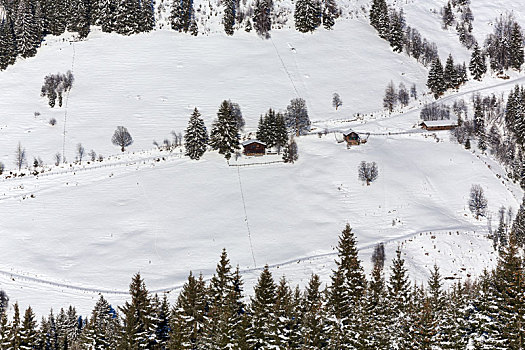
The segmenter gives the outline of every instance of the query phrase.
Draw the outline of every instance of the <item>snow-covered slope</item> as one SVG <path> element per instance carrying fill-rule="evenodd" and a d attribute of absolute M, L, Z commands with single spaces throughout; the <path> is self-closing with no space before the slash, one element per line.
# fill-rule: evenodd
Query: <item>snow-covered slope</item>
<path fill-rule="evenodd" d="M 348 18 L 339 21 L 332 32 L 321 29 L 312 34 L 301 34 L 291 29 L 273 30 L 271 40 L 262 40 L 253 33 L 240 31 L 230 38 L 218 30 L 196 38 L 166 30 L 129 37 L 92 32 L 87 41 L 71 43 L 63 38 L 50 38 L 36 57 L 18 62 L 0 74 L 0 160 L 13 171 L 14 151 L 19 140 L 27 150 L 29 158 L 40 157 L 48 164 L 64 146 L 67 161 L 73 161 L 77 142 L 110 158 L 101 163 L 58 167 L 43 176 L 0 180 L 1 229 L 3 253 L 0 259 L 0 287 L 24 307 L 30 303 L 39 314 L 73 303 L 86 315 L 101 291 L 116 305 L 124 300 L 131 275 L 140 270 L 149 288 L 156 291 L 177 291 L 191 269 L 210 278 L 223 246 L 228 250 L 231 260 L 243 270 L 248 294 L 263 264 L 270 264 L 277 277 L 284 272 L 293 283 L 303 283 L 313 271 L 328 281 L 338 235 L 347 221 L 354 228 L 366 267 L 373 247 L 378 242 L 387 242 L 387 261 L 401 244 L 414 279 L 423 283 L 435 261 L 447 277 L 469 278 L 495 262 L 485 220 L 476 221 L 468 211 L 467 200 L 471 184 L 482 184 L 494 214 L 501 205 L 517 208 L 523 192 L 505 179 L 503 170 L 488 158 L 465 150 L 449 140 L 448 132 L 422 133 L 417 128 L 419 102 L 391 115 L 376 113 L 382 109 L 382 96 L 387 82 L 416 84 L 422 94 L 428 71 L 406 55 L 392 53 L 387 43 L 379 38 L 363 17 L 350 19 L 350 9 L 359 9 L 364 2 L 348 2 Z M 260 115 L 269 108 L 282 109 L 296 96 L 305 98 L 316 130 L 342 130 L 350 127 L 370 135 L 367 144 L 347 150 L 338 132 L 319 137 L 315 134 L 299 138 L 300 159 L 294 166 L 281 163 L 231 167 L 216 153 L 207 153 L 199 163 L 181 156 L 179 149 L 170 155 L 152 149 L 152 141 L 170 137 L 170 130 L 183 131 L 193 107 L 199 107 L 209 127 L 222 100 L 229 99 L 240 104 L 249 132 L 254 130 Z M 437 43 L 441 54 L 468 55 L 451 33 L 441 31 L 438 16 L 426 14 L 427 9 L 410 1 L 406 6 L 407 21 Z M 39 94 L 44 75 L 72 69 L 76 79 L 65 107 L 51 109 Z M 489 78 L 482 82 L 470 82 L 458 93 L 449 93 L 444 100 L 467 99 L 476 91 L 505 93 L 524 78 L 516 73 L 509 82 Z M 123 156 L 109 140 L 117 125 L 127 126 L 136 141 Z M 380 176 L 370 187 L 357 181 L 357 165 L 364 160 L 378 162 Z M 276 155 L 230 163 L 234 165 L 280 160 Z M 345 103 L 337 112 L 331 106 L 331 95 L 337 91 Z M 492 5 L 473 7 L 474 15 L 494 11 Z M 52 116 L 59 122 L 53 127 L 47 123 Z"/>

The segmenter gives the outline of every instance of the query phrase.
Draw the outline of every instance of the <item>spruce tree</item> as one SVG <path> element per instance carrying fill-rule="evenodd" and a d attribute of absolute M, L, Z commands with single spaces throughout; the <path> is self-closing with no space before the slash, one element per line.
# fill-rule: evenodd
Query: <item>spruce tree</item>
<path fill-rule="evenodd" d="M 290 140 L 286 146 L 285 146 L 283 154 L 283 159 L 284 163 L 293 163 L 298 160 L 298 148 L 293 136 L 290 139 Z"/>
<path fill-rule="evenodd" d="M 454 64 L 454 61 L 452 55 L 450 54 L 447 59 L 443 76 L 446 89 L 450 89 L 457 88 L 459 85 L 459 80 L 458 73 Z"/>
<path fill-rule="evenodd" d="M 525 195 L 518 211 L 515 219 L 512 226 L 512 233 L 518 246 L 523 247 L 525 244 Z"/>
<path fill-rule="evenodd" d="M 223 23 L 224 29 L 226 34 L 229 35 L 233 35 L 234 33 L 234 29 L 236 14 L 236 4 L 234 0 L 226 0 L 222 2 L 225 6 L 224 10 Z"/>
<path fill-rule="evenodd" d="M 192 159 L 196 160 L 200 159 L 206 150 L 206 146 L 208 142 L 208 136 L 206 127 L 200 113 L 196 107 L 191 116 L 186 130 L 184 135 L 185 145 L 185 155 L 189 156 Z"/>
<path fill-rule="evenodd" d="M 175 349 L 195 349 L 203 346 L 203 330 L 207 320 L 207 309 L 208 301 L 206 295 L 206 287 L 201 274 L 198 279 L 190 272 L 188 280 L 183 287 L 176 304 L 171 313 L 172 314 L 170 338 L 169 343 L 169 347 Z"/>
<path fill-rule="evenodd" d="M 300 293 L 297 288 L 294 293 L 289 286 L 284 276 L 280 280 L 276 290 L 276 305 L 275 303 L 276 327 L 277 332 L 275 341 L 278 347 L 290 349 L 299 348 L 300 344 L 300 339 L 299 334 L 300 324 L 299 320 L 300 312 L 299 308 L 300 302 Z"/>
<path fill-rule="evenodd" d="M 231 101 L 224 100 L 222 103 L 217 114 L 217 119 L 213 124 L 210 136 L 209 144 L 214 150 L 218 150 L 220 154 L 223 154 L 226 159 L 229 160 L 234 152 L 238 149 L 240 149 L 239 142 L 240 136 L 238 132 L 237 123 L 233 111 Z"/>
<path fill-rule="evenodd" d="M 82 332 L 79 342 L 83 347 L 95 349 L 103 349 L 116 348 L 118 344 L 120 327 L 119 321 L 115 311 L 101 294 L 93 309 L 88 323 Z"/>
<path fill-rule="evenodd" d="M 196 25 L 194 18 L 194 9 L 192 0 L 173 0 L 170 18 L 171 25 L 172 29 L 176 30 L 180 32 L 185 32 L 192 31 L 192 24 Z"/>
<path fill-rule="evenodd" d="M 18 7 L 17 15 L 14 24 L 14 29 L 16 37 L 18 52 L 21 56 L 25 58 L 34 56 L 36 54 L 36 50 L 40 43 L 38 38 L 37 27 L 31 6 L 29 0 L 20 0 Z"/>
<path fill-rule="evenodd" d="M 339 10 L 337 4 L 335 0 L 324 0 L 323 5 L 324 3 L 322 17 L 322 21 L 324 28 L 329 30 L 332 29 L 335 24 L 335 18 L 336 20 L 339 16 Z"/>
<path fill-rule="evenodd" d="M 433 62 L 428 77 L 427 82 L 427 86 L 431 91 L 436 99 L 444 93 L 446 89 L 444 78 L 444 74 L 442 65 L 439 57 L 436 57 Z"/>
<path fill-rule="evenodd" d="M 394 52 L 403 52 L 404 36 L 404 21 L 402 9 L 399 13 L 393 10 L 390 19 L 390 27 L 389 32 L 388 39 L 392 48 Z"/>
<path fill-rule="evenodd" d="M 120 340 L 120 347 L 129 348 L 136 348 L 149 347 L 154 340 L 155 332 L 154 313 L 151 304 L 151 300 L 144 282 L 139 273 L 133 276 L 129 289 L 131 298 L 130 302 L 126 301 L 123 307 L 119 307 L 122 314 L 122 321 L 123 325 L 122 332 L 122 336 Z"/>
<path fill-rule="evenodd" d="M 401 255 L 401 251 L 399 246 L 396 251 L 396 257 L 392 260 L 391 271 L 387 286 L 389 304 L 388 309 L 391 325 L 392 342 L 400 347 L 408 336 L 409 330 L 409 326 L 411 321 L 409 317 L 412 298 L 411 289 L 407 271 L 404 260 Z"/>
<path fill-rule="evenodd" d="M 35 316 L 33 312 L 31 307 L 29 306 L 26 310 L 20 333 L 20 349 L 24 350 L 28 350 L 35 349 L 37 344 L 37 323 L 35 319 Z"/>
<path fill-rule="evenodd" d="M 472 53 L 469 68 L 472 75 L 474 79 L 480 81 L 487 70 L 486 62 L 485 61 L 485 57 L 481 52 L 478 45 L 476 44 Z"/>
<path fill-rule="evenodd" d="M 154 4 L 154 0 L 141 0 L 140 5 L 140 32 L 148 32 L 154 30 L 155 26 L 155 16 L 154 11 L 155 9 Z"/>
<path fill-rule="evenodd" d="M 308 32 L 312 32 L 320 26 L 322 17 L 322 13 L 321 4 L 320 0 L 297 0 L 295 8 L 294 16 L 295 24 L 297 30 L 304 33 Z"/>
<path fill-rule="evenodd" d="M 524 42 L 523 34 L 519 25 L 517 22 L 514 22 L 511 35 L 510 42 L 510 66 L 517 70 L 521 70 L 521 66 L 523 65 L 524 61 L 524 47 L 523 40 Z"/>
<path fill-rule="evenodd" d="M 371 25 L 377 30 L 380 37 L 384 39 L 388 39 L 389 35 L 390 21 L 388 13 L 388 7 L 385 0 L 373 0 L 369 16 Z"/>
<path fill-rule="evenodd" d="M 324 312 L 324 299 L 321 290 L 321 283 L 318 275 L 312 275 L 306 288 L 301 303 L 301 310 L 300 333 L 303 340 L 302 343 L 302 349 L 309 350 L 320 349 L 326 346 L 327 341 L 326 336 L 326 318 Z"/>
<path fill-rule="evenodd" d="M 113 0 L 99 0 L 98 5 L 98 11 L 100 15 L 99 20 L 99 24 L 103 32 L 112 32 L 116 30 L 116 4 Z"/>
<path fill-rule="evenodd" d="M 90 30 L 88 14 L 83 0 L 69 0 L 69 13 L 68 30 L 74 32 L 78 32 L 80 39 L 84 38 L 88 35 Z"/>
<path fill-rule="evenodd" d="M 288 139 L 288 135 L 284 116 L 282 113 L 277 113 L 275 117 L 275 128 L 273 133 L 274 137 L 274 145 L 277 149 L 278 154 L 280 154 L 281 150 L 287 143 Z"/>
<path fill-rule="evenodd" d="M 258 35 L 264 38 L 268 38 L 270 37 L 269 33 L 271 29 L 272 24 L 273 0 L 255 0 L 255 6 L 253 16 L 253 24 L 256 31 Z"/>
<path fill-rule="evenodd" d="M 19 308 L 17 301 L 13 306 L 13 319 L 10 326 L 9 338 L 10 346 L 11 349 L 20 349 L 21 343 L 21 322 Z"/>
<path fill-rule="evenodd" d="M 248 341 L 251 348 L 258 349 L 268 349 L 276 347 L 277 327 L 277 322 L 275 310 L 276 298 L 276 286 L 268 266 L 266 265 L 260 275 L 257 284 L 254 288 L 254 295 L 251 299 L 250 311 L 252 323 L 250 328 Z"/>

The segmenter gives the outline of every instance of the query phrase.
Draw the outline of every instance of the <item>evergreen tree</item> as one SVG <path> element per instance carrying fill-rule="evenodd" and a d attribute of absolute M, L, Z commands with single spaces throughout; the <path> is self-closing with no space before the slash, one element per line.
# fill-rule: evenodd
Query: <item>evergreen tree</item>
<path fill-rule="evenodd" d="M 120 347 L 129 349 L 149 347 L 154 340 L 155 334 L 155 330 L 154 315 L 151 304 L 151 300 L 143 280 L 138 272 L 133 277 L 130 286 L 130 290 L 131 302 L 126 301 L 124 306 L 120 307 L 122 314 L 122 321 L 123 325 L 122 332 L 122 336 L 120 340 Z"/>
<path fill-rule="evenodd" d="M 270 37 L 269 33 L 271 29 L 272 23 L 273 0 L 256 0 L 255 5 L 253 16 L 254 27 L 258 35 L 265 38 L 269 38 Z"/>
<path fill-rule="evenodd" d="M 25 312 L 21 330 L 20 333 L 20 349 L 24 350 L 28 350 L 35 349 L 37 344 L 37 323 L 35 319 L 35 316 L 31 308 L 32 307 L 28 307 Z"/>
<path fill-rule="evenodd" d="M 19 308 L 17 301 L 13 306 L 13 319 L 10 326 L 9 339 L 10 345 L 10 349 L 20 349 L 21 343 L 21 322 Z"/>
<path fill-rule="evenodd" d="M 208 305 L 206 294 L 206 287 L 201 274 L 198 279 L 190 272 L 188 279 L 179 296 L 176 304 L 171 313 L 172 314 L 171 327 L 169 346 L 173 349 L 196 349 L 203 345 L 203 338 L 202 333 L 207 320 L 206 310 Z"/>
<path fill-rule="evenodd" d="M 99 0 L 97 7 L 100 15 L 99 20 L 99 24 L 103 32 L 112 32 L 116 30 L 116 3 L 112 0 Z"/>
<path fill-rule="evenodd" d="M 515 219 L 512 226 L 512 233 L 518 246 L 523 247 L 525 244 L 525 195 L 518 211 Z"/>
<path fill-rule="evenodd" d="M 83 0 L 69 0 L 69 13 L 68 30 L 72 32 L 78 32 L 80 39 L 84 38 L 88 35 L 90 30 L 88 14 Z"/>
<path fill-rule="evenodd" d="M 409 337 L 410 330 L 409 326 L 411 321 L 409 316 L 412 298 L 410 285 L 407 270 L 404 264 L 404 260 L 401 256 L 401 251 L 399 247 L 396 251 L 396 256 L 392 261 L 390 277 L 389 278 L 387 287 L 389 304 L 388 309 L 391 325 L 390 332 L 391 330 L 393 344 L 399 348 L 403 348 L 403 345 Z"/>
<path fill-rule="evenodd" d="M 521 70 L 521 66 L 523 65 L 524 61 L 524 46 L 523 42 L 524 42 L 523 34 L 519 25 L 517 22 L 514 22 L 511 35 L 510 42 L 510 66 L 517 70 Z"/>
<path fill-rule="evenodd" d="M 287 108 L 285 118 L 286 126 L 297 136 L 304 135 L 308 133 L 310 129 L 311 123 L 308 114 L 306 103 L 305 99 L 299 98 L 293 98 Z"/>
<path fill-rule="evenodd" d="M 309 350 L 320 349 L 326 347 L 326 318 L 324 312 L 324 306 L 323 295 L 320 289 L 321 283 L 318 275 L 312 275 L 306 288 L 301 303 L 301 311 L 300 332 L 302 339 L 302 349 Z"/>
<path fill-rule="evenodd" d="M 487 70 L 487 67 L 485 61 L 485 56 L 481 53 L 478 45 L 476 44 L 472 53 L 469 68 L 472 75 L 474 79 L 480 81 Z"/>
<path fill-rule="evenodd" d="M 140 14 L 140 4 L 139 0 L 116 0 L 115 15 L 115 31 L 120 34 L 125 35 L 130 35 L 139 32 Z"/>
<path fill-rule="evenodd" d="M 320 26 L 322 18 L 322 13 L 321 4 L 320 0 L 297 0 L 295 6 L 295 10 L 294 15 L 295 25 L 297 30 L 304 33 L 308 32 L 312 32 Z"/>
<path fill-rule="evenodd" d="M 10 327 L 8 323 L 8 318 L 6 312 L 1 312 L 0 315 L 0 348 L 3 349 L 8 349 L 10 346 L 10 341 L 9 337 Z"/>
<path fill-rule="evenodd" d="M 195 108 L 191 116 L 184 136 L 186 153 L 184 153 L 192 159 L 196 160 L 200 159 L 206 150 L 206 146 L 208 142 L 208 136 L 205 124 L 197 108 Z"/>
<path fill-rule="evenodd" d="M 236 14 L 236 4 L 234 0 L 226 0 L 222 2 L 225 6 L 223 20 L 223 24 L 225 32 L 228 35 L 233 35 L 234 33 L 234 29 Z"/>
<path fill-rule="evenodd" d="M 155 16 L 154 11 L 155 7 L 154 4 L 154 0 L 141 0 L 140 5 L 140 20 L 141 24 L 139 28 L 141 32 L 148 32 L 154 30 L 155 26 Z"/>
<path fill-rule="evenodd" d="M 35 56 L 37 47 L 40 43 L 38 38 L 37 27 L 31 6 L 29 0 L 20 0 L 18 7 L 17 15 L 14 24 L 14 29 L 16 37 L 18 52 L 24 58 Z"/>
<path fill-rule="evenodd" d="M 277 324 L 276 325 L 277 332 L 275 341 L 278 347 L 281 348 L 292 349 L 299 348 L 301 341 L 299 334 L 300 324 L 300 312 L 299 308 L 300 302 L 300 293 L 297 288 L 294 293 L 289 286 L 284 276 L 280 280 L 280 281 L 276 289 L 276 297 L 275 312 Z"/>
<path fill-rule="evenodd" d="M 171 316 L 169 304 L 167 298 L 167 294 L 164 292 L 163 297 L 161 302 L 157 303 L 156 318 L 156 327 L 155 334 L 156 346 L 162 349 L 167 349 L 168 347 L 170 327 L 170 320 Z"/>
<path fill-rule="evenodd" d="M 444 93 L 446 89 L 446 85 L 445 85 L 443 68 L 439 57 L 436 57 L 433 62 L 431 69 L 430 69 L 427 81 L 427 86 L 431 91 L 436 99 Z"/>
<path fill-rule="evenodd" d="M 116 348 L 119 340 L 118 337 L 120 329 L 120 325 L 115 311 L 105 299 L 101 294 L 93 309 L 88 323 L 82 333 L 79 343 L 86 348 L 95 349 L 105 349 Z"/>
<path fill-rule="evenodd" d="M 385 0 L 373 0 L 369 16 L 371 25 L 377 30 L 380 37 L 387 40 L 389 36 L 390 20 L 388 13 L 388 7 Z"/>
<path fill-rule="evenodd" d="M 277 149 L 277 152 L 280 154 L 282 148 L 286 145 L 288 140 L 288 136 L 285 119 L 284 115 L 281 113 L 277 113 L 275 117 L 275 126 L 273 134 L 274 136 L 274 145 Z"/>
<path fill-rule="evenodd" d="M 237 123 L 233 110 L 231 101 L 224 100 L 222 103 L 217 114 L 218 118 L 213 124 L 210 136 L 210 140 L 209 142 L 213 149 L 218 150 L 220 154 L 223 154 L 228 161 L 235 150 L 240 149 L 239 142 L 240 136 L 238 132 Z"/>
<path fill-rule="evenodd" d="M 11 64 L 13 64 L 17 54 L 16 49 L 16 42 L 12 30 L 10 23 L 5 19 L 0 22 L 0 70 L 4 70 Z"/>
<path fill-rule="evenodd" d="M 336 20 L 339 16 L 339 10 L 338 8 L 335 0 L 324 0 L 324 5 L 322 17 L 322 21 L 324 28 L 329 30 L 332 29 L 335 24 L 335 18 Z"/>
<path fill-rule="evenodd" d="M 398 12 L 393 9 L 390 18 L 390 26 L 388 39 L 392 48 L 394 52 L 403 52 L 404 34 L 405 29 L 404 26 L 404 18 L 403 11 Z"/>
<path fill-rule="evenodd" d="M 276 300 L 276 286 L 267 264 L 259 277 L 257 284 L 254 288 L 254 296 L 251 300 L 250 310 L 252 322 L 249 333 L 248 341 L 252 349 L 271 349 L 276 347 L 277 329 L 277 322 L 275 310 Z"/>
<path fill-rule="evenodd" d="M 451 89 L 459 87 L 459 78 L 458 73 L 454 64 L 454 61 L 452 55 L 450 54 L 447 59 L 443 76 L 446 89 Z"/>
<path fill-rule="evenodd" d="M 286 146 L 285 146 L 283 154 L 283 159 L 284 163 L 293 163 L 298 160 L 298 148 L 293 136 L 290 139 L 290 140 Z"/>
<path fill-rule="evenodd" d="M 446 29 L 454 24 L 455 18 L 450 1 L 448 1 L 446 5 L 443 7 L 442 14 L 443 27 Z"/>

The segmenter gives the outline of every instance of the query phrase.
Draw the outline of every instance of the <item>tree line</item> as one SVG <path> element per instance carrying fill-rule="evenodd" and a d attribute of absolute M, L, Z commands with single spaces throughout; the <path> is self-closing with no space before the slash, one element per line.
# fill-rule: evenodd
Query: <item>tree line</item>
<path fill-rule="evenodd" d="M 387 276 L 385 272 L 385 252 L 383 243 L 377 244 L 372 255 L 373 270 L 366 276 L 359 258 L 355 237 L 350 225 L 346 225 L 339 238 L 337 249 L 338 257 L 328 285 L 323 287 L 319 276 L 313 274 L 304 289 L 291 286 L 285 276 L 276 281 L 268 266 L 264 267 L 250 297 L 245 296 L 241 272 L 231 264 L 224 249 L 214 275 L 207 281 L 191 272 L 174 305 L 168 303 L 167 295 L 151 295 L 139 273 L 133 277 L 129 287 L 130 299 L 115 309 L 101 294 L 89 317 L 81 317 L 72 306 L 56 315 L 52 311 L 38 323 L 32 309 L 28 306 L 22 318 L 17 302 L 13 306 L 14 314 L 9 321 L 5 307 L 0 310 L 0 347 L 4 349 L 310 349 L 464 349 L 471 343 L 475 348 L 506 349 L 523 349 L 525 328 L 521 320 L 525 311 L 525 303 L 522 296 L 525 291 L 524 260 L 514 235 L 517 220 L 523 226 L 523 205 L 505 246 L 501 247 L 496 269 L 484 273 L 476 280 L 458 281 L 446 290 L 438 265 L 434 265 L 426 285 L 411 284 L 401 249 L 397 249 Z"/>

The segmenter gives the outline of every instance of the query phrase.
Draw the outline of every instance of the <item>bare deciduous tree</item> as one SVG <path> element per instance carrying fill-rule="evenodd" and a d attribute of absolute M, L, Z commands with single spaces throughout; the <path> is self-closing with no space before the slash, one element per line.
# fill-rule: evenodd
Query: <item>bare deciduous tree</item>
<path fill-rule="evenodd" d="M 59 152 L 57 152 L 54 156 L 55 163 L 53 163 L 57 166 L 59 165 L 62 159 L 61 153 Z"/>
<path fill-rule="evenodd" d="M 337 111 L 338 107 L 342 106 L 343 102 L 338 93 L 334 93 L 333 95 L 332 102 L 333 107 L 334 107 Z"/>
<path fill-rule="evenodd" d="M 127 129 L 123 126 L 118 126 L 113 135 L 112 139 L 112 143 L 117 146 L 121 147 L 121 151 L 124 152 L 126 147 L 130 146 L 133 142 L 133 140 L 130 134 Z"/>
<path fill-rule="evenodd" d="M 81 143 L 78 143 L 76 148 L 77 154 L 78 160 L 79 158 L 79 163 L 83 162 L 82 161 L 82 159 L 85 153 L 85 149 L 82 145 Z"/>
<path fill-rule="evenodd" d="M 366 182 L 367 186 L 372 182 L 377 179 L 378 175 L 378 170 L 377 166 L 375 162 L 368 163 L 364 161 L 362 161 L 359 166 L 358 169 L 358 175 L 360 180 Z"/>
<path fill-rule="evenodd" d="M 20 172 L 22 167 L 26 164 L 26 151 L 22 146 L 20 142 L 19 141 L 17 148 L 15 152 L 15 164 L 17 167 L 19 172 Z"/>
<path fill-rule="evenodd" d="M 92 149 L 88 154 L 88 155 L 93 163 L 96 159 L 96 155 L 97 156 L 96 152 Z"/>
<path fill-rule="evenodd" d="M 488 201 L 485 196 L 483 188 L 479 184 L 475 184 L 471 187 L 469 203 L 468 201 L 470 211 L 475 215 L 476 219 L 479 219 L 479 216 L 485 216 L 487 211 Z"/>

